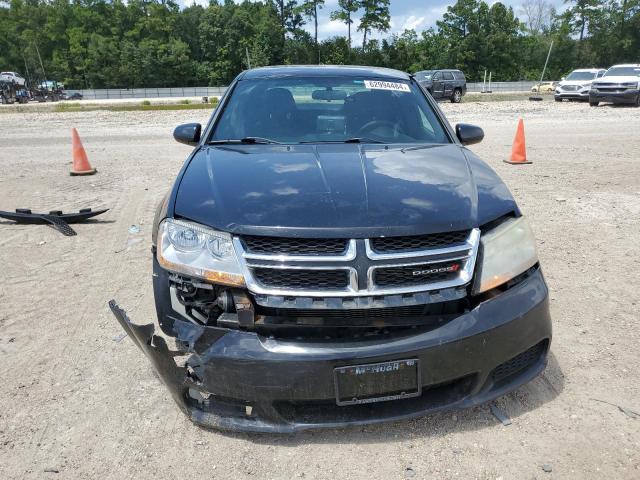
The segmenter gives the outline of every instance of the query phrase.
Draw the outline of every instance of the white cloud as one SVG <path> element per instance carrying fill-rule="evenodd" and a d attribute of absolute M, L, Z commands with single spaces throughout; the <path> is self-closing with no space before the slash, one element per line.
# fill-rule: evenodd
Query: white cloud
<path fill-rule="evenodd" d="M 424 23 L 425 18 L 424 16 L 418 17 L 414 15 L 410 15 L 404 22 L 401 28 L 402 31 L 409 29 L 409 30 L 416 29 Z"/>

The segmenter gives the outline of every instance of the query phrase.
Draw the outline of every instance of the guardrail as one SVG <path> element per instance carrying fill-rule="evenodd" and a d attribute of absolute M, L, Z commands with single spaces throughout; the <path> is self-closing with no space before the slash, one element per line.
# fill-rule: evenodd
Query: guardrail
<path fill-rule="evenodd" d="M 538 81 L 516 81 L 512 82 L 491 82 L 491 84 L 484 84 L 481 82 L 467 83 L 467 92 L 483 92 L 483 85 L 488 91 L 490 86 L 491 92 L 529 92 L 534 85 L 537 85 Z"/>
<path fill-rule="evenodd" d="M 227 87 L 177 87 L 173 88 L 144 88 L 122 89 L 96 89 L 66 90 L 69 96 L 76 92 L 82 94 L 85 100 L 116 99 L 140 99 L 163 98 L 211 97 L 218 97 L 223 94 Z"/>
<path fill-rule="evenodd" d="M 87 100 L 110 99 L 136 99 L 169 98 L 208 97 L 219 97 L 225 93 L 227 87 L 175 87 L 173 88 L 144 88 L 122 89 L 95 89 L 67 90 L 69 95 L 78 92 Z M 516 81 L 514 82 L 492 82 L 490 86 L 492 92 L 528 92 L 539 82 L 533 81 Z M 467 92 L 483 92 L 483 82 L 471 82 L 467 84 Z M 489 89 L 488 82 L 484 88 Z"/>

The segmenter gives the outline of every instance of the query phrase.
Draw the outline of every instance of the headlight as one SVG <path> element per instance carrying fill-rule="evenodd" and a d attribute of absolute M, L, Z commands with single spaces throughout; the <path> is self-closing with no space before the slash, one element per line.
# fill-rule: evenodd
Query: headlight
<path fill-rule="evenodd" d="M 482 253 L 482 260 L 473 289 L 475 294 L 482 293 L 505 283 L 535 265 L 538 261 L 534 234 L 524 217 L 519 217 L 504 222 L 481 237 Z"/>
<path fill-rule="evenodd" d="M 159 225 L 157 256 L 159 264 L 165 269 L 204 279 L 214 283 L 243 287 L 245 283 L 233 246 L 231 236 L 227 233 L 216 231 L 195 223 L 171 219 L 166 219 Z"/>

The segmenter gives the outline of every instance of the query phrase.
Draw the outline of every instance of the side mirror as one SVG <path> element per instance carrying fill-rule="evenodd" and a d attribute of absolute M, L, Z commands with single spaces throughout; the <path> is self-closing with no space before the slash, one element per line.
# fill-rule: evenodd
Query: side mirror
<path fill-rule="evenodd" d="M 174 129 L 173 136 L 176 141 L 187 145 L 194 146 L 200 141 L 201 132 L 202 128 L 201 124 L 197 123 L 190 123 L 188 124 L 183 124 L 178 126 Z"/>
<path fill-rule="evenodd" d="M 482 141 L 484 137 L 484 133 L 482 128 L 474 125 L 466 124 L 456 124 L 455 131 L 456 129 L 456 135 L 460 141 L 464 145 L 469 145 L 478 143 Z"/>
<path fill-rule="evenodd" d="M 564 77 L 561 77 L 561 81 L 564 81 L 566 77 L 562 76 Z"/>

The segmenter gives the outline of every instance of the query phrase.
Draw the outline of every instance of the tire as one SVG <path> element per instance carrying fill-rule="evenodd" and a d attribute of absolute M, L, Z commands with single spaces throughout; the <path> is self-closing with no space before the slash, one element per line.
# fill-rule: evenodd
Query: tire
<path fill-rule="evenodd" d="M 562 99 L 560 98 L 554 97 L 554 100 L 557 102 L 562 102 Z"/>
<path fill-rule="evenodd" d="M 451 99 L 451 103 L 460 103 L 462 98 L 462 93 L 460 89 L 456 88 L 457 89 L 454 89 Z"/>
<path fill-rule="evenodd" d="M 640 93 L 639 93 L 637 98 L 636 101 L 636 105 L 634 106 L 639 107 L 640 107 Z"/>
<path fill-rule="evenodd" d="M 599 102 L 597 101 L 589 101 L 589 105 L 592 107 L 597 107 L 599 104 Z"/>

